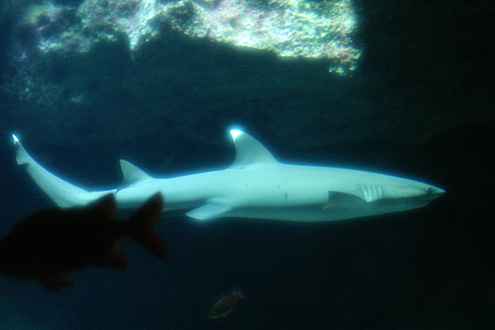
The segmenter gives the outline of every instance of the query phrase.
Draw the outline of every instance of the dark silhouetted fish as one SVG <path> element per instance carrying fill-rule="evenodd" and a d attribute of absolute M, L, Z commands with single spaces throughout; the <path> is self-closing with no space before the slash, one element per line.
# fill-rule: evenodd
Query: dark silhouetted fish
<path fill-rule="evenodd" d="M 121 243 L 119 239 L 125 236 L 131 237 L 160 259 L 166 259 L 166 254 L 164 244 L 158 234 L 154 231 L 153 226 L 159 218 L 163 208 L 163 199 L 160 193 L 152 197 L 126 221 L 118 221 L 116 201 L 112 193 L 84 208 L 51 209 L 43 210 L 28 217 L 16 225 L 0 242 L 0 271 L 13 278 L 37 281 L 50 290 L 55 291 L 62 287 L 74 287 L 73 283 L 66 278 L 66 273 L 79 270 L 89 266 L 109 267 L 121 270 L 125 270 L 127 266 Z"/>
<path fill-rule="evenodd" d="M 230 295 L 221 299 L 214 304 L 208 315 L 209 318 L 219 318 L 224 317 L 230 313 L 238 302 L 239 302 L 241 298 L 244 298 L 244 295 L 238 290 L 234 289 Z"/>

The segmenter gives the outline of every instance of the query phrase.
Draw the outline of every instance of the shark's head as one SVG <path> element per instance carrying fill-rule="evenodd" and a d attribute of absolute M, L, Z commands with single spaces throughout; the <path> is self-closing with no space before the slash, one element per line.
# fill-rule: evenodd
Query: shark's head
<path fill-rule="evenodd" d="M 445 190 L 442 189 L 431 185 L 426 185 L 423 190 L 423 197 L 429 198 L 429 200 L 433 200 L 434 199 L 442 196 L 445 194 Z"/>
<path fill-rule="evenodd" d="M 399 178 L 393 178 L 388 184 L 378 185 L 361 186 L 364 201 L 366 201 L 364 209 L 366 215 L 380 214 L 404 211 L 423 207 L 429 204 L 432 200 L 445 195 L 445 190 L 428 184 L 416 181 Z"/>
<path fill-rule="evenodd" d="M 413 198 L 417 198 L 426 201 L 430 201 L 434 199 L 442 196 L 445 194 L 445 190 L 428 184 L 415 181 L 411 181 L 411 184 L 404 185 L 400 185 L 395 188 L 394 194 L 396 197 Z"/>
<path fill-rule="evenodd" d="M 407 180 L 406 184 L 402 183 L 394 187 L 388 187 L 388 192 L 392 194 L 393 198 L 387 199 L 390 201 L 395 200 L 395 202 L 405 208 L 403 209 L 411 208 L 422 207 L 427 205 L 432 200 L 442 196 L 445 194 L 445 190 L 442 189 L 429 184 L 410 180 Z M 388 196 L 385 196 L 386 201 Z"/>

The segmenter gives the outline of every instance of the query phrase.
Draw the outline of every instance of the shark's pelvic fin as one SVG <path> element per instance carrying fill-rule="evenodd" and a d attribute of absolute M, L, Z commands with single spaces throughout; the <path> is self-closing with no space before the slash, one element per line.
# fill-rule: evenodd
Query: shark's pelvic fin
<path fill-rule="evenodd" d="M 59 178 L 45 169 L 32 158 L 26 151 L 17 137 L 13 134 L 13 140 L 16 152 L 16 160 L 19 165 L 24 165 L 32 178 L 43 191 L 60 207 L 71 207 L 77 205 L 85 205 L 107 194 L 114 192 L 116 190 L 109 190 L 93 192 L 87 191 Z"/>
<path fill-rule="evenodd" d="M 225 216 L 225 214 L 231 211 L 232 207 L 223 203 L 214 200 L 210 200 L 204 205 L 198 208 L 192 210 L 186 213 L 186 215 L 192 218 L 199 220 L 211 220 Z"/>
<path fill-rule="evenodd" d="M 121 168 L 123 175 L 123 181 L 119 189 L 130 186 L 139 181 L 145 180 L 149 179 L 153 178 L 136 166 L 129 162 L 125 160 L 121 159 L 120 162 Z"/>
<path fill-rule="evenodd" d="M 231 130 L 230 133 L 232 137 L 235 144 L 236 154 L 236 158 L 234 162 L 229 168 L 240 168 L 248 166 L 252 164 L 268 164 L 270 163 L 277 164 L 278 162 L 268 150 L 258 141 L 249 135 L 240 131 L 236 130 Z"/>

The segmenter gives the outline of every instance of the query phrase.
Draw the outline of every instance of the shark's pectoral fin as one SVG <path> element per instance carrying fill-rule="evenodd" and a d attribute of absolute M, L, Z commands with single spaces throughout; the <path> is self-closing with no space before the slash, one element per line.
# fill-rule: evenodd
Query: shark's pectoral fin
<path fill-rule="evenodd" d="M 358 195 L 351 194 L 334 191 L 328 191 L 328 203 L 322 207 L 322 210 L 330 210 L 336 208 L 352 208 L 358 206 L 367 202 L 365 199 Z"/>
<path fill-rule="evenodd" d="M 221 204 L 213 202 L 214 201 L 209 201 L 204 205 L 198 208 L 192 210 L 186 213 L 186 215 L 192 218 L 199 220 L 210 220 L 218 218 L 223 216 L 227 213 L 232 210 L 231 206 Z"/>

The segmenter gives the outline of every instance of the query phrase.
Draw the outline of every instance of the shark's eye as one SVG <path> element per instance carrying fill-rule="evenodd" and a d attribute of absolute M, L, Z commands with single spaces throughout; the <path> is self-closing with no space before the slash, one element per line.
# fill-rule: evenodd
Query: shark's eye
<path fill-rule="evenodd" d="M 432 194 L 433 192 L 433 188 L 432 187 L 429 187 L 425 188 L 425 193 L 428 194 Z"/>

